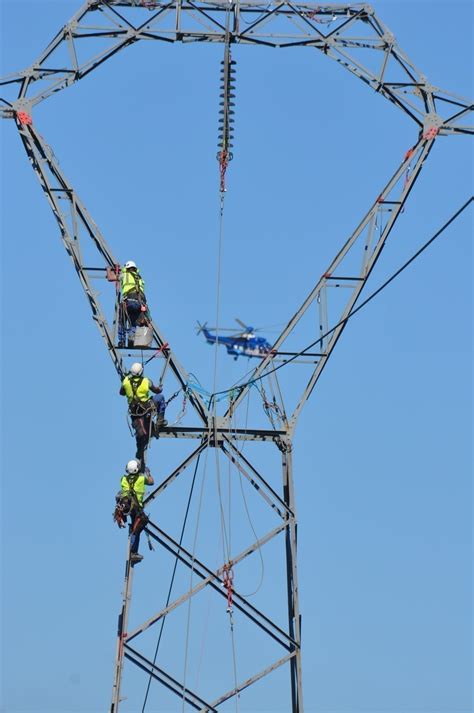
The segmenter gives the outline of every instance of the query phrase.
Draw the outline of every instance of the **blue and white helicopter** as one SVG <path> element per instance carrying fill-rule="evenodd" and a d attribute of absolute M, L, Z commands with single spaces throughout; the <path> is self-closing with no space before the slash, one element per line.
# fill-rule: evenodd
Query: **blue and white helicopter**
<path fill-rule="evenodd" d="M 235 330 L 237 329 L 218 328 L 217 333 L 213 334 L 210 330 L 216 330 L 216 327 L 207 327 L 207 322 L 203 324 L 198 323 L 197 334 L 203 333 L 208 344 L 219 344 L 225 346 L 228 354 L 234 356 L 234 360 L 241 356 L 264 358 L 271 351 L 272 345 L 263 337 L 256 336 L 256 329 L 243 323 L 240 319 L 236 318 L 235 321 L 239 324 L 243 331 Z M 232 336 L 221 336 L 219 332 L 232 332 Z"/>

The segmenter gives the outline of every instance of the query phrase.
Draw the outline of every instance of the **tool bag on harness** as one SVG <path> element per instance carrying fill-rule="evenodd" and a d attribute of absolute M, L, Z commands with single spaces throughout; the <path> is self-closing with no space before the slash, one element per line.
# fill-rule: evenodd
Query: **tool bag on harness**
<path fill-rule="evenodd" d="M 113 515 L 113 519 L 120 529 L 126 527 L 127 516 L 129 515 L 132 508 L 132 499 L 128 493 L 123 493 L 120 491 L 116 497 L 116 506 Z M 140 534 L 149 522 L 149 518 L 141 508 L 137 513 L 137 514 L 131 526 L 131 534 Z"/>
<path fill-rule="evenodd" d="M 119 528 L 126 528 L 126 521 L 127 517 L 130 512 L 132 505 L 132 499 L 130 494 L 119 491 L 116 496 L 116 506 L 113 515 L 113 519 L 117 524 Z"/>
<path fill-rule="evenodd" d="M 137 477 L 131 476 L 128 479 L 130 489 L 127 491 L 120 490 L 116 496 L 116 505 L 113 517 L 119 528 L 125 528 L 127 517 L 132 512 L 136 513 L 135 517 L 131 525 L 131 534 L 140 534 L 147 524 L 149 519 L 145 513 L 134 489 L 134 484 Z"/>

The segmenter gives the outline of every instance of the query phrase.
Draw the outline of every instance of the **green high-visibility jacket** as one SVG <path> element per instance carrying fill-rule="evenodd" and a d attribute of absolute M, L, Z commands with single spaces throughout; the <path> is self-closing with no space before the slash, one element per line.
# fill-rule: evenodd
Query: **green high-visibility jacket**
<path fill-rule="evenodd" d="M 139 273 L 138 269 L 134 270 L 128 270 L 124 268 L 121 271 L 121 285 L 122 297 L 126 298 L 127 294 L 132 292 L 136 292 L 140 295 L 144 296 L 144 282 Z"/>
<path fill-rule="evenodd" d="M 138 503 L 142 507 L 143 503 L 145 491 L 145 477 L 143 474 L 133 475 L 126 475 L 128 474 L 122 476 L 121 483 L 121 489 L 122 493 L 127 493 L 131 491 L 135 493 Z"/>
<path fill-rule="evenodd" d="M 147 377 L 142 377 L 126 376 L 122 382 L 122 386 L 124 390 L 129 404 L 133 401 L 147 402 L 150 398 L 150 385 L 152 382 Z"/>

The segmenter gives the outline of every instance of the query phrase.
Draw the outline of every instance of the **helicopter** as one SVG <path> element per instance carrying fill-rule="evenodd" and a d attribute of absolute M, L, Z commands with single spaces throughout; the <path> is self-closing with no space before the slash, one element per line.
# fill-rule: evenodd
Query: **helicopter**
<path fill-rule="evenodd" d="M 259 331 L 248 325 L 236 317 L 235 321 L 239 324 L 243 331 L 235 329 L 208 327 L 206 322 L 202 324 L 198 322 L 197 334 L 203 333 L 208 344 L 219 344 L 225 346 L 228 354 L 233 356 L 236 361 L 240 356 L 263 358 L 271 351 L 272 347 L 270 343 L 263 337 L 258 337 L 255 332 Z M 232 336 L 220 336 L 219 332 L 231 332 Z M 211 330 L 218 330 L 214 335 Z"/>

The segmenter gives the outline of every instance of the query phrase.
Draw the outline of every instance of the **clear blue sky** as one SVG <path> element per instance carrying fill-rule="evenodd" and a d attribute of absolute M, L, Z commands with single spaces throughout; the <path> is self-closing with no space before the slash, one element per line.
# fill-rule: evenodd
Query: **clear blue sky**
<path fill-rule="evenodd" d="M 467 713 L 472 710 L 471 670 L 472 462 L 472 210 L 349 324 L 302 416 L 295 437 L 295 479 L 299 521 L 300 600 L 303 617 L 304 710 L 311 713 Z M 58 237 L 58 228 L 11 121 L 2 121 L 2 133 L 2 609 L 2 677 L 0 709 L 3 713 L 101 713 L 109 707 L 126 538 L 111 521 L 114 499 L 124 464 L 135 453 L 115 372 L 91 317 L 76 275 Z M 155 319 L 186 367 L 211 389 L 213 352 L 194 332 L 196 319 L 214 321 L 218 199 L 217 122 L 220 47 L 139 44 L 121 53 L 82 82 L 38 106 L 34 120 L 120 261 L 134 258 L 141 267 Z M 234 160 L 229 167 L 223 257 L 222 324 L 238 316 L 256 325 L 285 323 L 307 294 L 417 136 L 414 127 L 401 112 L 317 52 L 237 47 L 237 95 Z M 472 95 L 472 3 L 386 1 L 373 4 L 406 53 L 434 84 L 467 97 Z M 453 136 L 439 139 L 370 281 L 373 289 L 407 259 L 472 192 L 472 148 L 469 138 Z M 76 1 L 1 0 L 2 75 L 28 66 L 80 5 Z M 208 691 L 233 686 L 229 630 L 223 600 L 205 597 L 193 610 L 188 680 Z M 171 563 L 162 552 L 149 553 L 143 542 L 144 561 L 137 572 L 132 625 L 160 608 L 167 589 Z M 212 452 L 205 487 L 198 555 L 217 568 L 222 562 Z M 253 602 L 280 621 L 285 620 L 280 542 L 264 551 L 264 582 Z M 241 697 L 239 711 L 251 713 L 289 710 L 287 671 L 279 671 Z M 236 640 L 239 681 L 278 656 L 237 616 Z M 187 609 L 168 622 L 159 661 L 181 678 Z M 190 474 L 152 508 L 153 520 L 179 533 Z M 163 440 L 153 444 L 149 463 L 158 482 L 191 448 Z M 232 539 L 237 551 L 253 539 L 233 472 Z M 125 712 L 141 711 L 145 674 L 131 670 L 124 680 Z M 219 387 L 227 387 L 253 364 L 228 359 L 219 357 Z M 155 685 L 147 712 L 181 711 L 179 701 Z M 259 558 L 236 574 L 238 587 L 256 588 L 261 574 Z M 253 527 L 262 535 L 272 521 L 247 489 Z M 277 485 L 279 462 L 256 450 L 255 457 Z M 192 542 L 198 508 L 194 501 L 186 543 Z M 180 573 L 176 591 L 185 591 L 190 577 Z M 174 401 L 169 416 L 173 420 L 180 404 Z M 144 646 L 154 648 L 154 631 Z M 254 399 L 250 416 L 261 411 Z"/>

